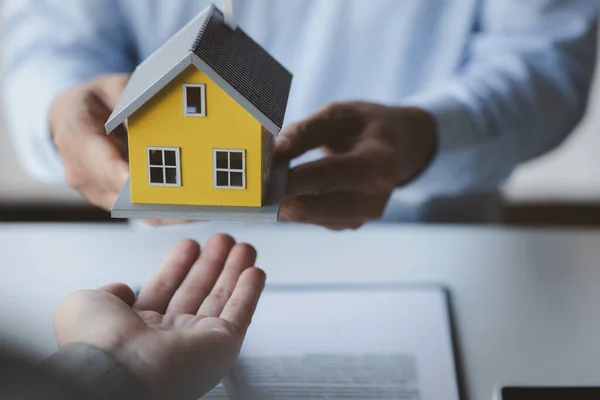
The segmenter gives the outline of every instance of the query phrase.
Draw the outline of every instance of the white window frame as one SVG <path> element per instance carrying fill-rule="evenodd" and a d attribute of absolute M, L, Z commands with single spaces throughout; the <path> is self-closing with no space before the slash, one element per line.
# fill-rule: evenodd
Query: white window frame
<path fill-rule="evenodd" d="M 149 186 L 156 187 L 181 187 L 181 165 L 180 148 L 168 147 L 147 147 L 147 155 L 148 177 L 148 182 Z M 165 183 L 153 183 L 151 180 L 151 168 L 162 168 L 163 172 L 163 180 Z M 163 161 L 162 166 L 151 165 L 150 158 L 150 151 L 162 151 L 162 159 Z M 176 163 L 175 167 L 166 166 L 165 160 L 164 151 L 174 151 L 176 155 Z M 166 183 L 167 179 L 166 178 L 166 169 L 176 169 L 176 177 L 177 183 L 174 184 Z"/>
<path fill-rule="evenodd" d="M 213 149 L 213 189 L 236 190 L 246 190 L 246 151 L 242 149 Z M 231 179 L 229 174 L 228 178 L 228 186 L 217 186 L 217 172 L 242 172 L 242 187 L 231 186 Z M 230 169 L 230 157 L 231 153 L 242 154 L 242 170 L 234 169 Z M 228 153 L 228 168 L 217 168 L 217 152 L 223 152 Z"/>
<path fill-rule="evenodd" d="M 206 84 L 183 84 L 183 108 L 184 116 L 189 117 L 206 117 Z M 200 88 L 201 92 L 202 108 L 200 113 L 192 113 L 188 112 L 187 91 L 188 87 Z"/>

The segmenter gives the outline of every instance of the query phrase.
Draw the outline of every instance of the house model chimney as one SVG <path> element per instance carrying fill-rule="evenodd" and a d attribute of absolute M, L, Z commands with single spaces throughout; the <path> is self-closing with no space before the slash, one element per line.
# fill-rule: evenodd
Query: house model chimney
<path fill-rule="evenodd" d="M 237 29 L 237 25 L 235 19 L 235 0 L 223 0 L 224 8 L 224 22 L 233 30 Z"/>

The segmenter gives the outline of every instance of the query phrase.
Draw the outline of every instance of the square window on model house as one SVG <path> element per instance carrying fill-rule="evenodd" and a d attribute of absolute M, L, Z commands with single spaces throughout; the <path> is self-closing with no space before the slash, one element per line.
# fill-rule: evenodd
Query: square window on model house
<path fill-rule="evenodd" d="M 149 186 L 181 187 L 181 172 L 180 149 L 178 148 L 160 147 L 147 147 L 148 171 Z"/>
<path fill-rule="evenodd" d="M 204 84 L 184 84 L 183 90 L 184 116 L 205 117 L 206 115 L 206 89 Z"/>
<path fill-rule="evenodd" d="M 214 188 L 219 189 L 246 189 L 246 175 L 245 154 L 245 150 L 213 149 L 213 156 Z"/>

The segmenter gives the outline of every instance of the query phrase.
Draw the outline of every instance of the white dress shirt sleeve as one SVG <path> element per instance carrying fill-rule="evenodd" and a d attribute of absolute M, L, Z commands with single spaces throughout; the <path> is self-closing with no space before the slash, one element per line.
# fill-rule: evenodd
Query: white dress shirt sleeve
<path fill-rule="evenodd" d="M 504 182 L 518 164 L 552 149 L 563 141 L 581 119 L 585 111 L 595 67 L 598 11 L 595 0 L 483 0 L 479 11 L 478 24 L 468 44 L 464 62 L 458 75 L 445 85 L 427 93 L 422 93 L 406 100 L 406 104 L 420 107 L 434 115 L 438 126 L 439 152 L 427 170 L 415 181 L 402 190 L 417 194 L 451 196 L 459 193 L 492 191 Z"/>
<path fill-rule="evenodd" d="M 115 72 L 130 72 L 135 66 L 135 53 L 131 50 L 132 40 L 119 12 L 118 3 L 112 0 L 4 0 L 2 20 L 3 46 L 3 94 L 5 118 L 19 159 L 29 174 L 46 183 L 64 183 L 64 172 L 60 158 L 50 137 L 49 120 L 49 111 L 52 103 L 60 93 L 97 75 Z"/>

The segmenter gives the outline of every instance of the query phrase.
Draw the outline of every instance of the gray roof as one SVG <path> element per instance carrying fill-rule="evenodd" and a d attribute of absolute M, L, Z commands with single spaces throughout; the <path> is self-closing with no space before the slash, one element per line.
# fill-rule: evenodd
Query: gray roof
<path fill-rule="evenodd" d="M 134 71 L 126 88 L 113 113 L 106 124 L 106 130 L 109 134 L 121 124 L 187 68 L 193 65 L 204 73 L 249 112 L 268 130 L 274 135 L 278 135 L 283 125 L 292 79 L 292 75 L 280 64 L 238 27 L 234 32 L 224 22 L 222 11 L 211 5 L 141 64 Z"/>

